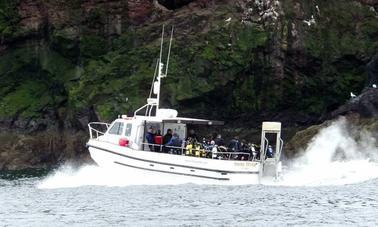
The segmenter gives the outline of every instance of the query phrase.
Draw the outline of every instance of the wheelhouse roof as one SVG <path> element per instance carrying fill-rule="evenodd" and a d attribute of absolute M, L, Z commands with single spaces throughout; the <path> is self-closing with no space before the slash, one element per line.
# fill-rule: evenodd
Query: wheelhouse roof
<path fill-rule="evenodd" d="M 187 118 L 182 117 L 166 118 L 153 117 L 143 116 L 137 116 L 134 118 L 152 122 L 172 123 L 192 124 L 199 125 L 211 125 L 215 126 L 224 125 L 224 122 L 222 121 L 210 120 L 203 119 Z"/>

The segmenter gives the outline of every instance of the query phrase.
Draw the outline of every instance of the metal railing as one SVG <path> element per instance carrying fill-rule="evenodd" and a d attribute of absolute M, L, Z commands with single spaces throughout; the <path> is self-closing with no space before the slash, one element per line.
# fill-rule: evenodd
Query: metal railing
<path fill-rule="evenodd" d="M 279 162 L 283 147 L 284 142 L 283 141 L 281 138 L 279 138 L 280 142 L 280 147 L 278 152 L 275 158 L 276 158 L 276 162 Z"/>
<path fill-rule="evenodd" d="M 105 134 L 105 133 L 108 129 L 110 125 L 110 124 L 102 122 L 90 122 L 88 125 L 90 137 L 90 139 L 96 139 L 100 136 Z M 102 128 L 100 129 L 96 129 L 95 127 Z M 107 128 L 104 130 L 105 126 Z M 100 131 L 101 130 L 103 131 Z"/>
<path fill-rule="evenodd" d="M 223 152 L 219 151 L 213 152 L 212 149 L 208 149 L 200 148 L 201 149 L 191 148 L 189 149 L 185 147 L 181 146 L 180 147 L 174 146 L 168 146 L 159 144 L 143 143 L 141 144 L 149 146 L 144 148 L 145 151 L 158 152 L 180 155 L 182 155 L 196 157 L 197 157 L 226 160 L 239 160 L 238 158 L 245 161 L 250 159 L 251 155 L 250 153 L 242 152 Z M 195 154 L 197 153 L 198 155 Z"/>

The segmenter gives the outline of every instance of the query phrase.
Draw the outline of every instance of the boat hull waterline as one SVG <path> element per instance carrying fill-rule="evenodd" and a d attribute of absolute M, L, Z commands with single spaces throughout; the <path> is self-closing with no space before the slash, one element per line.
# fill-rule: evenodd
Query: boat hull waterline
<path fill-rule="evenodd" d="M 159 153 L 147 151 L 135 150 L 125 147 L 118 146 L 110 143 L 106 143 L 94 140 L 90 140 L 87 144 L 91 157 L 100 167 L 109 168 L 116 167 L 127 175 L 131 173 L 139 172 L 144 174 L 156 176 L 157 173 L 159 176 L 170 175 L 179 176 L 188 179 L 189 182 L 196 183 L 206 183 L 247 184 L 259 184 L 259 172 L 260 162 L 243 161 L 223 160 L 202 158 L 180 155 L 174 155 L 163 153 Z"/>

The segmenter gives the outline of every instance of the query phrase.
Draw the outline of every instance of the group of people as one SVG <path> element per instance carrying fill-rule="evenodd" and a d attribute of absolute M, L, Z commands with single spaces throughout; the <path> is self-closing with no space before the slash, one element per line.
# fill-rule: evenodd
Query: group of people
<path fill-rule="evenodd" d="M 146 135 L 146 140 L 151 151 L 175 154 L 183 154 L 188 156 L 192 156 L 208 158 L 243 160 L 255 160 L 260 158 L 260 148 L 254 144 L 248 143 L 244 140 L 240 141 L 238 136 L 233 137 L 227 147 L 225 142 L 220 134 L 215 133 L 207 138 L 203 138 L 201 142 L 193 129 L 189 130 L 188 136 L 185 140 L 181 139 L 179 135 L 170 129 L 166 130 L 166 135 L 162 136 L 160 130 L 156 132 L 153 127 L 150 127 Z M 271 158 L 274 156 L 272 146 L 269 145 L 266 156 L 267 158 Z"/>
<path fill-rule="evenodd" d="M 182 145 L 182 140 L 177 133 L 172 133 L 172 129 L 168 129 L 165 135 L 163 136 L 162 137 L 161 132 L 162 131 L 158 130 L 157 133 L 153 127 L 149 127 L 145 138 L 151 151 L 160 152 L 164 152 L 168 153 L 173 147 L 181 147 Z"/>

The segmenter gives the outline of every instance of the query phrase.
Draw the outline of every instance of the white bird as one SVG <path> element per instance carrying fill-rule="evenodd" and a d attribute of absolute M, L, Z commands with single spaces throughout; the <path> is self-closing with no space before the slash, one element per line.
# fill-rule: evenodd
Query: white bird
<path fill-rule="evenodd" d="M 375 84 L 372 85 L 373 88 L 377 88 L 377 85 Z"/>
<path fill-rule="evenodd" d="M 230 22 L 232 18 L 230 17 L 224 21 L 229 22 Z"/>
<path fill-rule="evenodd" d="M 357 96 L 351 92 L 350 93 L 351 98 L 356 98 Z"/>
<path fill-rule="evenodd" d="M 314 25 L 312 24 L 316 24 L 316 22 L 314 17 L 312 14 L 311 19 L 307 20 L 303 20 L 303 22 L 309 26 Z"/>
<path fill-rule="evenodd" d="M 316 8 L 319 16 L 320 13 L 320 10 L 318 5 L 316 5 Z"/>

